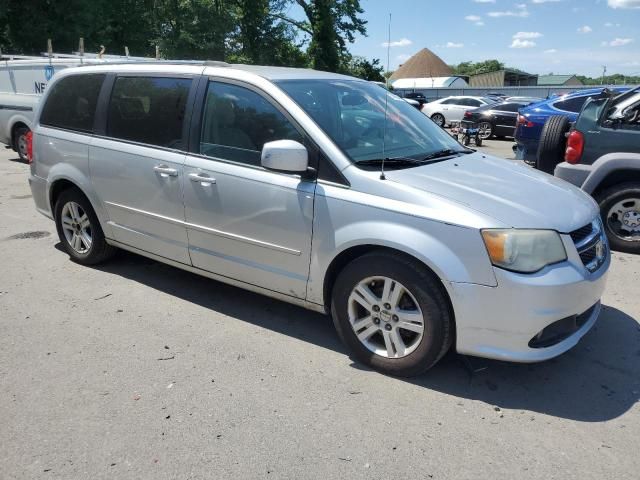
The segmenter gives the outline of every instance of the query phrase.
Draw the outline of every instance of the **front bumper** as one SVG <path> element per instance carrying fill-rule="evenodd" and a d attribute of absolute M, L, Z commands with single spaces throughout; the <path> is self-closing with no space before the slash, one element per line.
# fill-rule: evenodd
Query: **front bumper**
<path fill-rule="evenodd" d="M 465 283 L 452 283 L 452 298 L 456 320 L 457 335 L 456 348 L 459 353 L 495 359 L 519 362 L 534 362 L 546 360 L 557 356 L 572 348 L 594 326 L 600 311 L 600 299 L 604 291 L 610 260 L 609 252 L 603 265 L 591 274 L 582 263 L 574 248 L 567 261 L 546 268 L 535 274 L 519 274 L 496 268 L 497 288 Z M 581 320 L 575 329 L 552 345 L 536 348 L 531 347 L 532 340 L 546 328 L 560 320 L 582 315 Z"/>

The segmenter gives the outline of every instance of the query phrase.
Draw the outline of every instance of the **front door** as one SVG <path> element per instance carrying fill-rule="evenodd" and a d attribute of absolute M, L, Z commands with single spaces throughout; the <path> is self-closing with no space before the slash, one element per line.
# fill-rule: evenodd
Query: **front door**
<path fill-rule="evenodd" d="M 269 171 L 260 166 L 261 149 L 265 142 L 284 139 L 303 141 L 301 133 L 273 102 L 251 87 L 209 80 L 204 97 L 200 122 L 200 134 L 195 153 L 186 157 L 184 197 L 186 222 L 189 241 L 189 251 L 193 266 L 221 275 L 298 298 L 305 298 L 310 256 L 314 199 L 316 182 L 297 175 Z"/>
<path fill-rule="evenodd" d="M 185 150 L 183 143 L 183 122 L 192 80 L 188 78 L 175 78 L 140 76 L 124 76 L 116 78 L 111 94 L 104 134 L 93 139 L 90 148 L 90 169 L 92 182 L 108 213 L 110 226 L 116 241 L 182 263 L 189 264 L 187 233 L 184 223 L 183 195 Z"/>

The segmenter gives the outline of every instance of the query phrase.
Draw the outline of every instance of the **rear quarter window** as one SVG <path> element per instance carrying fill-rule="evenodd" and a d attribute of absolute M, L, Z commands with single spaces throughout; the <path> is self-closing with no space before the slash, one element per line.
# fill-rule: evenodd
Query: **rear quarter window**
<path fill-rule="evenodd" d="M 75 75 L 66 77 L 55 83 L 47 98 L 40 117 L 40 124 L 53 127 L 88 133 L 92 133 L 98 97 L 106 74 L 88 74 L 84 75 Z"/>
<path fill-rule="evenodd" d="M 192 80 L 184 78 L 150 77 L 137 76 L 133 77 L 118 77 L 115 82 L 108 109 L 107 128 L 107 136 L 152 145 L 176 149 L 184 149 L 182 142 L 183 128 L 186 106 Z"/>
<path fill-rule="evenodd" d="M 575 97 L 569 99 L 558 101 L 553 104 L 554 108 L 568 112 L 579 113 L 585 103 L 589 97 Z"/>

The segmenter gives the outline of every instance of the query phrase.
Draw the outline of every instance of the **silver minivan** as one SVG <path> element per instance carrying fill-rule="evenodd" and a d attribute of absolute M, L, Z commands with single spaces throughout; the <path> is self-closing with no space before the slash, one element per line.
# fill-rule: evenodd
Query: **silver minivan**
<path fill-rule="evenodd" d="M 549 360 L 571 348 L 596 322 L 611 257 L 596 205 L 589 196 L 565 182 L 522 165 L 466 148 L 405 101 L 372 83 L 337 74 L 297 69 L 209 63 L 193 66 L 167 63 L 71 68 L 57 74 L 38 107 L 30 149 L 32 157 L 30 183 L 37 210 L 55 221 L 62 245 L 74 261 L 85 265 L 106 261 L 118 247 L 202 275 L 332 315 L 338 333 L 357 359 L 385 373 L 413 376 L 431 367 L 453 346 L 459 353 L 520 362 Z"/>

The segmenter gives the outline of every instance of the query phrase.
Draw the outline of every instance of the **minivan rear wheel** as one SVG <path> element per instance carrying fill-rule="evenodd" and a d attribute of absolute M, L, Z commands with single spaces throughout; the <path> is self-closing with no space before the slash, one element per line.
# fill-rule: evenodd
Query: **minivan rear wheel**
<path fill-rule="evenodd" d="M 69 189 L 62 192 L 57 200 L 55 207 L 55 219 L 57 231 L 61 242 L 67 252 L 73 260 L 81 264 L 88 265 L 98 264 L 108 259 L 114 254 L 116 249 L 107 243 L 97 217 L 88 199 L 77 189 Z"/>
<path fill-rule="evenodd" d="M 453 320 L 446 294 L 437 277 L 431 272 L 410 259 L 403 256 L 381 251 L 367 254 L 354 260 L 344 268 L 338 277 L 333 288 L 331 309 L 334 322 L 339 335 L 358 360 L 384 373 L 399 376 L 410 376 L 417 375 L 429 369 L 446 353 L 452 343 L 453 331 Z"/>

